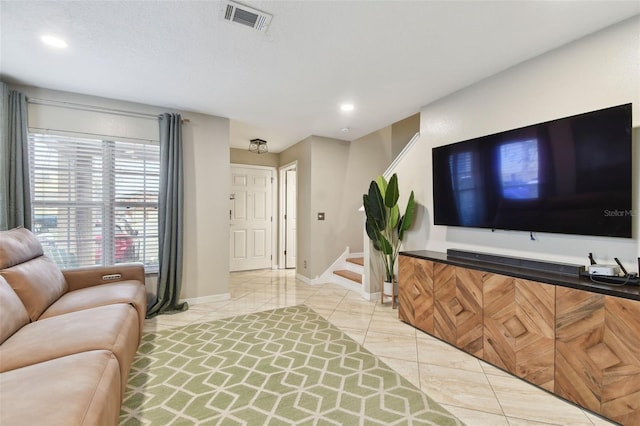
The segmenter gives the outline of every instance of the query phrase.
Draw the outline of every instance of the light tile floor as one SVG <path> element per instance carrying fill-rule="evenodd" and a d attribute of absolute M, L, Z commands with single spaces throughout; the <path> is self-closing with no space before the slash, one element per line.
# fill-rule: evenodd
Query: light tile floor
<path fill-rule="evenodd" d="M 614 424 L 537 388 L 420 331 L 398 320 L 397 310 L 393 310 L 390 303 L 371 302 L 364 299 L 357 293 L 334 284 L 309 285 L 295 279 L 295 272 L 291 270 L 283 271 L 262 270 L 230 274 L 230 299 L 225 301 L 193 305 L 185 312 L 173 315 L 163 315 L 145 321 L 145 330 L 149 331 L 223 318 L 236 315 L 300 304 L 305 304 L 327 319 L 470 426 L 496 426 L 573 425 L 597 426 Z"/>

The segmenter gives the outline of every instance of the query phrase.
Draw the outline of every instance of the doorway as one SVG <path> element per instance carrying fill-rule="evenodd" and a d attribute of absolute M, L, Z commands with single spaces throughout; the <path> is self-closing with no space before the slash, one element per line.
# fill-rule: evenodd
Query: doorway
<path fill-rule="evenodd" d="M 297 206 L 297 161 L 279 168 L 280 186 L 280 199 L 279 242 L 279 264 L 281 269 L 289 269 L 296 268 L 297 238 Z"/>
<path fill-rule="evenodd" d="M 230 272 L 239 271 L 272 268 L 273 264 L 273 196 L 274 168 L 266 167 L 231 164 L 230 215 L 230 232 L 229 239 L 230 261 Z"/>

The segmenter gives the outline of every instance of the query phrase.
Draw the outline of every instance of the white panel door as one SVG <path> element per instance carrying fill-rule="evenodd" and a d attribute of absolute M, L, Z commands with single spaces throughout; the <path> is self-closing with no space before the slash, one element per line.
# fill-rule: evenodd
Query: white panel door
<path fill-rule="evenodd" d="M 271 268 L 272 264 L 272 170 L 237 166 L 231 166 L 230 240 L 230 271 L 236 271 Z"/>
<path fill-rule="evenodd" d="M 296 201 L 297 192 L 296 190 L 297 180 L 296 169 L 286 171 L 286 196 L 285 207 L 286 211 L 285 222 L 285 239 L 286 243 L 285 250 L 285 268 L 296 268 L 296 237 Z"/>

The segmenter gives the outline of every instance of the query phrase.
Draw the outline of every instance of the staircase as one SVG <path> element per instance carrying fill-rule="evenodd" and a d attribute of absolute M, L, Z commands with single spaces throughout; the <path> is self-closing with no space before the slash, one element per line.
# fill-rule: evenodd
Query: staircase
<path fill-rule="evenodd" d="M 347 259 L 341 266 L 342 269 L 334 270 L 333 273 L 334 282 L 341 285 L 346 288 L 353 291 L 362 292 L 362 278 L 364 271 L 364 257 L 352 257 Z"/>

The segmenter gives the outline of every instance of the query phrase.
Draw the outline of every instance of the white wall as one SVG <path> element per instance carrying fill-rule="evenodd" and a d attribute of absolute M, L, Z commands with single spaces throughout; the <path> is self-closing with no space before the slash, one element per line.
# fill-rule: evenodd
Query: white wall
<path fill-rule="evenodd" d="M 184 257 L 181 299 L 216 299 L 229 297 L 229 255 L 228 238 L 228 203 L 219 201 L 228 199 L 230 173 L 229 146 L 229 120 L 224 118 L 102 98 L 31 87 L 14 87 L 32 98 L 41 98 L 50 101 L 74 103 L 154 115 L 164 112 L 177 112 L 191 121 L 183 125 L 183 144 L 185 199 L 184 210 Z M 72 132 L 151 140 L 158 140 L 158 119 L 110 114 L 58 106 L 29 104 L 29 126 L 59 132 Z"/>
<path fill-rule="evenodd" d="M 182 115 L 192 120 L 183 126 L 184 184 L 185 188 L 184 211 L 184 223 L 183 286 L 181 299 L 215 299 L 229 296 L 229 220 L 228 205 L 230 182 L 229 134 L 229 119 L 186 112 Z"/>
<path fill-rule="evenodd" d="M 371 181 L 383 173 L 393 160 L 392 147 L 394 140 L 392 136 L 392 126 L 387 126 L 377 131 L 351 142 L 349 146 L 347 169 L 345 180 L 342 185 L 343 190 L 341 202 L 342 210 L 341 209 L 342 225 L 341 233 L 345 248 L 348 245 L 352 253 L 363 253 L 363 235 L 364 213 L 359 211 L 362 206 L 362 195 L 367 192 Z"/>
<path fill-rule="evenodd" d="M 415 114 L 397 122 L 391 125 L 392 137 L 392 159 L 395 159 L 420 129 L 420 113 Z"/>
<path fill-rule="evenodd" d="M 276 167 L 276 168 L 280 166 L 280 157 L 279 153 L 273 153 L 269 152 L 260 154 L 249 152 L 248 149 L 242 149 L 230 148 L 230 162 L 233 164 L 241 164 L 261 166 Z"/>
<path fill-rule="evenodd" d="M 640 17 L 636 17 L 526 62 L 426 106 L 421 110 L 421 140 L 397 169 L 403 193 L 412 188 L 421 207 L 414 226 L 405 242 L 404 249 L 409 250 L 427 249 L 444 252 L 449 248 L 454 248 L 587 265 L 587 254 L 592 251 L 599 261 L 610 262 L 617 256 L 631 272 L 637 270 L 637 259 L 640 255 L 638 221 L 640 186 L 638 182 L 638 170 L 640 163 L 640 151 L 637 146 L 640 121 Z M 629 102 L 633 102 L 634 200 L 633 239 L 574 236 L 537 233 L 537 241 L 530 241 L 529 233 L 521 232 L 434 226 L 430 211 L 432 207 L 431 148 L 536 123 Z"/>
<path fill-rule="evenodd" d="M 309 271 L 307 277 L 314 279 L 322 274 L 340 255 L 345 249 L 349 243 L 344 234 L 347 223 L 342 212 L 344 187 L 346 179 L 349 148 L 349 142 L 328 138 L 311 136 L 311 188 L 310 207 L 311 239 Z M 325 219 L 319 221 L 317 213 L 324 213 Z"/>
<path fill-rule="evenodd" d="M 391 125 L 362 138 L 349 142 L 336 139 L 311 136 L 284 151 L 280 155 L 280 165 L 297 161 L 298 180 L 297 185 L 298 197 L 297 232 L 298 238 L 297 273 L 311 281 L 317 278 L 349 247 L 352 252 L 363 252 L 363 213 L 358 211 L 362 203 L 362 196 L 368 189 L 369 182 L 384 171 L 391 161 L 392 139 Z M 319 221 L 316 217 L 319 212 L 325 212 L 325 221 Z"/>
<path fill-rule="evenodd" d="M 296 217 L 297 221 L 296 226 L 297 243 L 296 244 L 296 273 L 307 278 L 312 278 L 310 273 L 311 261 L 311 248 L 312 244 L 311 233 L 311 138 L 307 138 L 300 142 L 280 153 L 280 164 L 285 165 L 297 161 L 297 194 Z"/>

